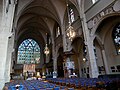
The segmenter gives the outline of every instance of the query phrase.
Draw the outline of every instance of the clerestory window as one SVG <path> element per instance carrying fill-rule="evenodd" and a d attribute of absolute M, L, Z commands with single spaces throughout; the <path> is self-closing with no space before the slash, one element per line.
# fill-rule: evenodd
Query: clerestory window
<path fill-rule="evenodd" d="M 59 25 L 56 29 L 56 36 L 57 38 L 60 34 L 60 29 Z"/>
<path fill-rule="evenodd" d="M 74 13 L 73 8 L 70 7 L 69 9 L 70 19 L 71 23 L 75 21 L 75 17 Z"/>

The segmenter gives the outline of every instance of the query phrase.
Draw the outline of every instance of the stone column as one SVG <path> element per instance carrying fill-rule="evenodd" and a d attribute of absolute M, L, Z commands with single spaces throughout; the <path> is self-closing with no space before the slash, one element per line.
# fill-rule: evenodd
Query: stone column
<path fill-rule="evenodd" d="M 55 44 L 54 39 L 54 37 L 53 32 L 51 38 L 52 36 L 52 53 L 53 65 L 53 78 L 57 78 L 57 56 Z"/>
<path fill-rule="evenodd" d="M 89 30 L 88 30 L 86 22 L 85 16 L 83 13 L 84 18 L 83 16 L 82 20 L 83 32 L 84 36 L 85 44 L 87 47 L 87 51 L 88 57 L 90 64 L 90 77 L 93 78 L 98 77 L 99 73 L 98 74 L 98 69 L 95 57 L 94 49 L 93 42 L 93 36 L 90 36 Z"/>
<path fill-rule="evenodd" d="M 103 58 L 103 62 L 105 69 L 105 73 L 108 74 L 110 73 L 107 62 L 106 54 L 105 53 L 104 46 L 102 44 L 102 58 L 103 56 L 102 60 Z"/>
<path fill-rule="evenodd" d="M 90 77 L 95 78 L 97 78 L 99 74 L 98 71 L 98 69 L 95 57 L 94 48 L 93 43 L 90 39 L 87 43 L 87 48 L 88 52 L 86 53 L 88 53 L 88 57 L 90 66 L 90 70 L 89 73 L 90 73 Z"/>
<path fill-rule="evenodd" d="M 53 78 L 57 78 L 57 58 L 56 55 L 53 59 Z"/>
<path fill-rule="evenodd" d="M 14 43 L 14 35 L 13 35 L 8 38 L 8 42 L 7 55 L 6 63 L 5 70 L 5 82 L 9 82 L 10 80 L 10 72 L 12 59 L 12 52 L 14 51 L 13 47 Z"/>
<path fill-rule="evenodd" d="M 7 69 L 11 69 L 10 68 L 5 66 L 10 65 L 8 64 L 12 62 L 8 62 L 7 64 L 7 56 L 8 46 L 8 42 L 9 36 L 11 36 L 12 27 L 14 14 L 15 6 L 15 5 L 12 1 L 10 5 L 8 2 L 5 1 L 7 0 L 3 0 L 4 2 L 2 16 L 2 20 L 0 26 L 0 52 L 1 50 L 0 55 L 0 90 L 2 90 L 3 87 L 5 82 L 6 82 L 7 79 L 7 82 L 9 78 L 5 79 L 7 75 L 6 74 L 6 70 L 5 72 L 6 68 L 8 71 L 11 71 Z M 9 74 L 11 72 L 7 73 Z"/>
<path fill-rule="evenodd" d="M 68 51 L 68 44 L 67 40 L 66 36 L 67 38 L 66 34 L 65 25 L 63 25 L 61 26 L 62 34 L 63 42 L 63 46 L 64 52 L 67 51 Z"/>
<path fill-rule="evenodd" d="M 5 75 L 4 77 L 5 71 L 6 62 L 7 52 L 8 39 L 7 35 L 4 34 L 6 33 L 1 33 L 0 36 L 0 90 L 2 90 L 3 87 L 5 82 Z"/>
<path fill-rule="evenodd" d="M 90 77 L 95 78 L 93 77 L 98 77 L 98 70 L 95 58 L 94 50 L 93 45 L 93 37 L 95 37 L 90 35 L 90 29 L 89 31 L 87 25 L 86 21 L 87 23 L 86 18 L 84 11 L 84 0 L 81 0 L 77 2 L 79 2 L 79 12 L 82 25 L 83 33 L 84 37 L 85 45 L 87 45 L 87 49 L 88 57 L 90 64 Z"/>

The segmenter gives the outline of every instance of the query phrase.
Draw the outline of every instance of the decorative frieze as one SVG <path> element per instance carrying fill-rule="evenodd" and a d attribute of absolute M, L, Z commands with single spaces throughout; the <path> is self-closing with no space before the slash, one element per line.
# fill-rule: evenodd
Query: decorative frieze
<path fill-rule="evenodd" d="M 117 0 L 113 6 L 114 11 L 118 12 L 117 11 L 119 12 L 120 10 L 120 0 Z"/>
<path fill-rule="evenodd" d="M 92 30 L 92 28 L 98 24 L 101 20 L 101 19 L 107 15 L 111 14 L 112 13 L 116 13 L 115 9 L 116 9 L 120 8 L 118 7 L 119 8 L 115 8 L 117 4 L 117 6 L 119 5 L 114 2 L 112 3 L 108 6 L 102 10 L 102 11 L 97 14 L 87 22 L 88 26 L 88 29 L 91 30 Z M 118 10 L 117 10 L 117 12 L 118 14 Z M 116 2 L 117 2 L 117 1 L 116 0 Z"/>

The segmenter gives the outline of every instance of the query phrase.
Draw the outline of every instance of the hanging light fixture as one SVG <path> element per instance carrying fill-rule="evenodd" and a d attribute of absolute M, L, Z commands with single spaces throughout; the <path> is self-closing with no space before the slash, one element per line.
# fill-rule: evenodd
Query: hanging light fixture
<path fill-rule="evenodd" d="M 47 40 L 46 39 L 46 44 L 44 50 L 44 54 L 47 56 L 50 52 L 50 51 L 47 44 Z M 47 34 L 46 32 L 46 36 L 47 38 Z"/>
<path fill-rule="evenodd" d="M 44 54 L 47 56 L 50 52 L 48 47 L 46 43 L 46 45 L 44 50 Z"/>
<path fill-rule="evenodd" d="M 71 25 L 71 21 L 69 11 L 69 6 L 67 1 L 67 8 L 68 20 L 69 20 L 68 24 L 69 24 L 67 29 L 66 32 L 67 35 L 70 40 L 72 41 L 73 39 L 76 35 L 76 33 L 74 29 Z"/>

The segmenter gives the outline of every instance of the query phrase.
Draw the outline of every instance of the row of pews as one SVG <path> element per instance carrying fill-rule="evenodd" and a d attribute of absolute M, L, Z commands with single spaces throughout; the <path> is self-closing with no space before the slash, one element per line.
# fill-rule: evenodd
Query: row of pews
<path fill-rule="evenodd" d="M 5 88 L 2 90 L 74 90 L 74 88 L 69 88 L 65 86 L 61 86 L 56 84 L 50 83 L 46 81 L 36 80 L 25 80 L 27 81 L 23 80 L 20 80 L 18 81 L 19 80 L 11 82 L 5 84 Z M 15 87 L 18 86 L 19 85 L 19 87 Z"/>
<path fill-rule="evenodd" d="M 111 78 L 113 79 L 107 78 L 47 78 L 47 79 L 43 81 L 39 80 L 19 80 L 10 82 L 5 84 L 5 88 L 2 90 L 119 90 L 120 88 L 120 78 Z"/>
<path fill-rule="evenodd" d="M 116 90 L 120 89 L 120 78 L 48 78 L 47 80 L 51 83 L 63 86 L 65 86 L 76 89 L 83 90 Z"/>

